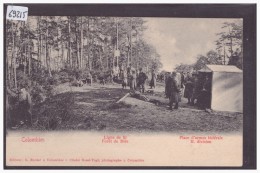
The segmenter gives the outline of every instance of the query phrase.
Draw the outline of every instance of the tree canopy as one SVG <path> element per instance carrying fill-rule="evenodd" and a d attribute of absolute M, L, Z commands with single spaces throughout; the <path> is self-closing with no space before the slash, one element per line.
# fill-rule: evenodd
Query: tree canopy
<path fill-rule="evenodd" d="M 234 22 L 224 22 L 221 27 L 223 31 L 219 33 L 217 33 L 218 39 L 215 41 L 216 45 L 216 49 L 214 50 L 210 50 L 205 54 L 207 55 L 199 55 L 193 58 L 197 59 L 195 63 L 193 64 L 180 64 L 176 66 L 175 70 L 178 71 L 189 72 L 194 70 L 196 71 L 202 69 L 206 64 L 225 65 L 234 65 L 241 69 L 243 69 L 243 25 L 242 20 L 237 20 Z"/>
<path fill-rule="evenodd" d="M 147 71 L 151 69 L 158 70 L 161 66 L 160 57 L 155 48 L 146 42 L 143 38 L 143 33 L 146 29 L 144 19 L 139 17 L 103 17 L 81 16 L 29 16 L 27 22 L 19 21 L 13 21 L 7 20 L 6 26 L 7 30 L 6 36 L 7 64 L 7 77 L 8 83 L 11 88 L 17 88 L 17 70 L 21 71 L 30 78 L 34 76 L 36 72 L 41 72 L 52 78 L 54 73 L 61 71 L 65 69 L 87 71 L 93 72 L 98 71 L 104 72 L 111 71 L 116 65 L 121 68 L 125 68 L 131 64 L 135 68 L 141 67 Z"/>

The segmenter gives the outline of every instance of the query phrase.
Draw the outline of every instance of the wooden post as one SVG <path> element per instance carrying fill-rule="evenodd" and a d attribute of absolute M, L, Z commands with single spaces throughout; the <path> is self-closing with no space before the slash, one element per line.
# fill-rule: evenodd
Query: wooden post
<path fill-rule="evenodd" d="M 126 95 L 121 98 L 121 99 L 116 102 L 116 103 L 120 103 L 121 102 L 127 97 L 131 94 L 129 93 L 126 94 Z"/>

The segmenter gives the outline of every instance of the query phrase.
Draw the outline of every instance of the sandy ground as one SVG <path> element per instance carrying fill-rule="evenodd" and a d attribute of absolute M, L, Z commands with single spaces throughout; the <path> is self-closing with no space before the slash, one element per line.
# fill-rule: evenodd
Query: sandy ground
<path fill-rule="evenodd" d="M 151 99 L 155 99 L 160 101 L 159 105 L 129 97 L 119 104 L 115 104 L 117 101 L 130 91 L 129 89 L 122 89 L 120 84 L 103 85 L 95 84 L 92 86 L 70 87 L 67 83 L 56 88 L 57 95 L 34 108 L 33 114 L 35 122 L 33 128 L 43 130 L 77 130 L 100 131 L 102 130 L 109 131 L 153 132 L 183 132 L 187 131 L 200 132 L 242 132 L 243 120 L 243 114 L 239 113 L 221 112 L 214 111 L 210 113 L 197 109 L 196 107 L 187 105 L 187 100 L 183 98 L 180 104 L 180 109 L 172 111 L 168 109 L 168 100 L 164 97 L 163 90 L 163 86 L 158 85 L 153 94 L 146 93 L 145 95 Z"/>

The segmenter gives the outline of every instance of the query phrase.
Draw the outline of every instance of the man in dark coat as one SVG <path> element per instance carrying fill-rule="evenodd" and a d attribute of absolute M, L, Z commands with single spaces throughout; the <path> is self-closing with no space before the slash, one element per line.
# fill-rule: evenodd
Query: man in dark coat
<path fill-rule="evenodd" d="M 207 109 L 211 107 L 211 81 L 209 76 L 206 76 L 205 79 L 205 81 L 203 85 L 203 90 L 202 88 L 201 95 L 203 96 L 201 96 L 203 100 L 202 101 L 202 107 L 203 109 Z"/>
<path fill-rule="evenodd" d="M 24 124 L 25 124 L 30 127 L 32 124 L 32 116 L 31 111 L 32 103 L 31 96 L 28 90 L 28 87 L 21 86 L 21 89 L 18 89 L 18 93 L 17 91 L 15 92 L 7 88 L 7 91 L 8 95 L 18 100 L 17 104 L 15 109 L 12 111 L 16 113 L 12 116 L 11 114 L 10 117 L 11 123 L 12 125 L 16 125 L 16 127 L 18 127 Z M 9 106 L 8 110 L 10 108 Z"/>
<path fill-rule="evenodd" d="M 157 77 L 153 69 L 150 83 L 150 89 L 157 87 L 156 86 L 156 81 Z"/>
<path fill-rule="evenodd" d="M 194 105 L 195 100 L 197 100 L 197 104 L 198 103 L 200 91 L 200 84 L 197 76 L 194 76 L 194 85 L 192 95 L 191 101 L 191 105 Z"/>
<path fill-rule="evenodd" d="M 191 77 L 189 72 L 188 71 L 187 76 L 185 80 L 185 84 L 184 97 L 188 99 L 188 104 L 192 103 L 191 102 L 192 95 L 193 91 L 193 81 L 192 77 Z"/>
<path fill-rule="evenodd" d="M 175 102 L 175 104 L 174 109 L 178 109 L 179 98 L 180 88 L 179 88 L 177 83 L 176 76 L 177 75 L 176 72 L 172 72 L 172 76 L 168 78 L 167 83 L 167 87 L 168 89 L 167 94 L 169 98 L 169 106 L 170 108 L 168 109 L 172 110 L 173 103 Z"/>
<path fill-rule="evenodd" d="M 136 87 L 137 83 L 136 85 L 137 75 L 135 70 L 132 70 L 132 74 L 131 87 L 133 90 L 136 90 Z"/>
<path fill-rule="evenodd" d="M 142 73 L 142 68 L 140 68 L 139 71 L 140 71 L 138 77 L 138 86 L 140 86 L 141 92 L 144 93 L 145 89 L 145 81 L 147 80 L 147 76 L 143 71 Z"/>
<path fill-rule="evenodd" d="M 185 80 L 184 72 L 181 72 L 181 88 L 184 88 L 184 84 Z"/>
<path fill-rule="evenodd" d="M 170 72 L 166 72 L 165 77 L 164 81 L 165 79 L 165 94 L 166 98 L 170 98 L 168 92 L 169 94 L 169 89 L 170 89 L 168 85 L 168 80 L 171 76 Z"/>

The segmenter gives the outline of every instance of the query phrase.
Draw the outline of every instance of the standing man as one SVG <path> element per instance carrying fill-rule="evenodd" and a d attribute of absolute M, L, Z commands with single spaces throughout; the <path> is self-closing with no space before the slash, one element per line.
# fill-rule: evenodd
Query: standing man
<path fill-rule="evenodd" d="M 130 63 L 128 67 L 127 65 L 127 83 L 128 81 L 127 86 L 131 87 L 129 88 L 132 89 L 132 69 L 131 71 L 132 68 Z"/>
<path fill-rule="evenodd" d="M 123 89 L 126 89 L 127 85 L 127 72 L 125 69 L 122 74 L 122 85 Z"/>
<path fill-rule="evenodd" d="M 28 87 L 22 87 L 19 94 L 19 112 L 20 112 L 22 116 L 24 121 L 25 121 L 26 125 L 31 126 L 32 124 L 31 105 L 32 106 L 31 96 L 29 92 L 28 91 Z"/>
<path fill-rule="evenodd" d="M 197 100 L 197 101 L 197 105 L 199 101 L 198 100 L 199 100 L 200 88 L 199 81 L 197 76 L 194 76 L 194 84 L 192 96 L 191 101 L 191 105 L 194 105 L 195 104 L 195 100 Z"/>
<path fill-rule="evenodd" d="M 168 81 L 171 76 L 170 72 L 166 72 L 164 79 L 165 83 L 165 94 L 166 98 L 170 98 L 169 93 L 169 89 L 170 89 L 168 85 Z"/>
<path fill-rule="evenodd" d="M 193 83 L 192 78 L 189 72 L 188 71 L 187 76 L 185 80 L 185 84 L 184 97 L 188 99 L 188 104 L 192 103 L 191 102 L 191 100 L 193 89 Z"/>
<path fill-rule="evenodd" d="M 12 123 L 16 124 L 16 127 L 18 127 L 24 124 L 25 124 L 30 127 L 32 124 L 32 118 L 31 109 L 32 105 L 31 96 L 28 90 L 28 87 L 24 86 L 22 86 L 21 89 L 19 89 L 17 93 L 12 91 L 8 88 L 7 89 L 7 93 L 14 97 L 18 98 L 18 104 L 15 111 L 16 113 L 12 119 L 13 122 Z"/>
<path fill-rule="evenodd" d="M 202 108 L 207 109 L 209 109 L 211 106 L 211 81 L 209 76 L 208 75 L 205 77 L 205 81 L 203 85 L 203 88 L 201 92 L 203 101 L 202 102 Z"/>
<path fill-rule="evenodd" d="M 151 90 L 154 86 L 155 89 L 156 85 L 156 79 L 157 77 L 154 71 L 155 70 L 152 70 L 152 74 L 150 84 L 150 88 Z"/>
<path fill-rule="evenodd" d="M 139 69 L 139 74 L 138 79 L 139 81 L 138 82 L 140 86 L 141 92 L 144 93 L 145 89 L 145 81 L 147 80 L 147 76 L 146 75 L 142 70 L 142 68 Z"/>
<path fill-rule="evenodd" d="M 175 104 L 174 109 L 178 109 L 179 103 L 179 99 L 180 87 L 179 89 L 178 84 L 176 78 L 177 75 L 176 72 L 172 72 L 172 76 L 168 78 L 167 83 L 167 87 L 169 88 L 167 94 L 169 98 L 169 106 L 170 108 L 168 109 L 172 110 L 173 103 L 175 102 Z"/>
<path fill-rule="evenodd" d="M 132 75 L 131 88 L 134 90 L 136 90 L 136 85 L 137 75 L 135 70 L 132 71 Z"/>
<path fill-rule="evenodd" d="M 181 72 L 181 88 L 184 88 L 184 83 L 185 79 L 184 72 Z"/>
<path fill-rule="evenodd" d="M 92 76 L 90 72 L 88 72 L 87 75 L 86 79 L 86 83 L 90 84 L 91 87 L 92 85 Z"/>

